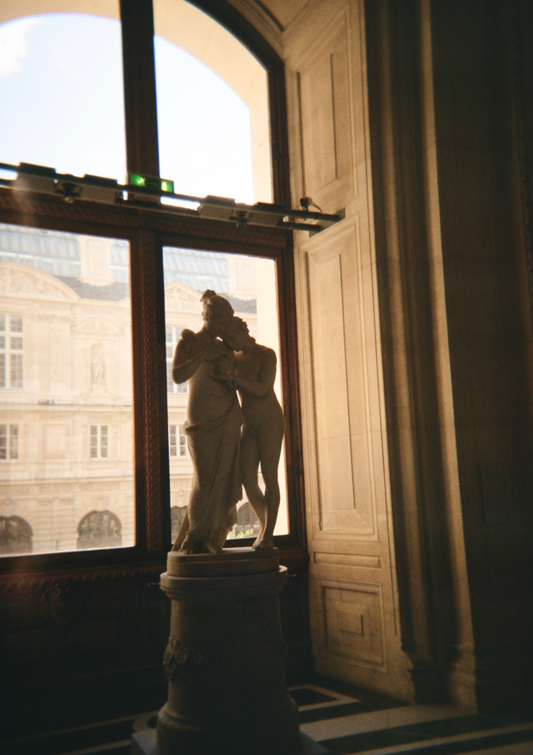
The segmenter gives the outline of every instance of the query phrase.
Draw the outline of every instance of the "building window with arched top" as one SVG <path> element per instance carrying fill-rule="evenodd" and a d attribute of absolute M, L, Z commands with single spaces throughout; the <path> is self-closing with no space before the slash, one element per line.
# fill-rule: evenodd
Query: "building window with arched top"
<path fill-rule="evenodd" d="M 5 555 L 31 553 L 32 551 L 32 540 L 33 534 L 31 526 L 23 518 L 16 516 L 0 516 L 0 553 Z"/>
<path fill-rule="evenodd" d="M 275 538 L 280 546 L 301 540 L 303 477 L 284 473 L 286 468 L 298 469 L 299 416 L 292 246 L 288 229 L 276 225 L 256 226 L 251 213 L 227 216 L 226 207 L 273 202 L 279 210 L 290 205 L 284 96 L 285 74 L 280 58 L 240 14 L 206 13 L 198 7 L 209 2 L 86 0 L 63 3 L 59 14 L 55 2 L 43 0 L 37 16 L 31 0 L 0 6 L 0 32 L 16 52 L 0 82 L 0 100 L 18 124 L 0 144 L 1 163 L 30 165 L 31 180 L 2 177 L 0 188 L 0 386 L 0 460 L 19 459 L 3 465 L 9 496 L 40 511 L 31 521 L 40 554 L 104 547 L 138 548 L 142 552 L 166 554 L 178 518 L 170 504 L 191 485 L 192 465 L 182 424 L 188 399 L 188 384 L 172 382 L 172 358 L 183 329 L 196 332 L 203 328 L 201 294 L 207 288 L 225 296 L 259 343 L 275 350 L 279 357 L 275 389 L 287 412 L 286 452 L 280 461 L 281 502 Z M 40 499 L 51 502 L 67 536 L 59 538 L 33 499 L 26 502 L 38 468 Z M 112 499 L 121 516 L 94 510 L 79 522 L 78 493 L 85 484 L 95 504 Z M 151 181 L 159 176 L 175 182 L 175 195 L 159 197 L 136 179 Z M 208 203 L 195 199 L 225 196 L 220 217 Z M 84 190 L 79 192 L 63 175 L 82 179 Z M 240 529 L 242 538 L 254 527 L 250 516 Z M 14 195 L 21 206 L 15 218 L 11 209 Z M 59 504 L 58 485 L 71 503 Z M 75 554 L 73 563 L 84 564 L 84 554 Z M 71 139 L 71 122 L 77 123 L 76 139 Z"/>
<path fill-rule="evenodd" d="M 255 536 L 259 533 L 260 527 L 259 521 L 249 502 L 246 502 L 237 509 L 237 522 L 235 528 L 235 536 L 239 538 Z"/>
<path fill-rule="evenodd" d="M 78 532 L 77 549 L 88 549 L 111 548 L 120 547 L 122 540 L 121 531 L 122 527 L 119 519 L 116 515 L 107 510 L 104 511 L 92 511 L 85 515 L 78 525 Z"/>

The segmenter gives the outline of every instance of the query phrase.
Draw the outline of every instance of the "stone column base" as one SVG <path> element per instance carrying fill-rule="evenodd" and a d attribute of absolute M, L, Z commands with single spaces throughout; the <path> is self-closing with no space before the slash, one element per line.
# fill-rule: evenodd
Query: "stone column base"
<path fill-rule="evenodd" d="M 278 594 L 287 580 L 287 569 L 279 566 L 277 550 L 255 551 L 250 548 L 229 549 L 218 555 L 169 553 L 168 570 L 161 578 L 161 586 L 172 601 L 170 639 L 163 661 L 169 686 L 168 700 L 157 716 L 156 755 L 297 755 L 325 750 L 309 749 L 309 740 L 300 736 L 297 706 L 287 693 L 285 675 L 286 646 L 282 638 Z"/>

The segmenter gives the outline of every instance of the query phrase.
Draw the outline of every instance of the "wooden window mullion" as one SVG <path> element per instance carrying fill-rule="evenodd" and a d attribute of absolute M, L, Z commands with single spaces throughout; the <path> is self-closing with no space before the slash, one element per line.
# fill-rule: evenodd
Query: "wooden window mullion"
<path fill-rule="evenodd" d="M 152 0 L 120 0 L 122 29 L 124 93 L 127 161 L 127 171 L 154 176 L 159 176 L 158 135 L 156 98 L 153 15 Z"/>

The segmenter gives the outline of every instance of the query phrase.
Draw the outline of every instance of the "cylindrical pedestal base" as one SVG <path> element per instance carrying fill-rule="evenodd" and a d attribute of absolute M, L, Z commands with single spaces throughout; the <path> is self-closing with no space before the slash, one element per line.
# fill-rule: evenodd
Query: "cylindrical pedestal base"
<path fill-rule="evenodd" d="M 169 554 L 169 571 L 161 576 L 161 585 L 172 601 L 170 637 L 164 660 L 169 687 L 168 701 L 158 715 L 157 734 L 158 755 L 266 755 L 298 755 L 301 749 L 296 705 L 287 693 L 285 677 L 285 644 L 281 635 L 278 594 L 287 578 L 286 570 L 277 566 L 277 555 L 263 556 L 250 549 L 235 549 L 218 557 Z M 213 569 L 220 576 L 209 576 Z"/>

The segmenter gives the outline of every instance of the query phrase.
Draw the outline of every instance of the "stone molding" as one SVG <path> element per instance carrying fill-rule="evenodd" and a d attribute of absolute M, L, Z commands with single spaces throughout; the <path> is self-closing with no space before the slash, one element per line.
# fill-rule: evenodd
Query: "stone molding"
<path fill-rule="evenodd" d="M 260 574 L 247 574 L 228 577 L 173 577 L 167 572 L 161 575 L 161 589 L 173 600 L 196 602 L 214 601 L 219 602 L 226 602 L 230 600 L 235 600 L 270 597 L 278 594 L 288 580 L 288 571 L 286 567 L 280 566 L 278 571 L 267 572 Z"/>

